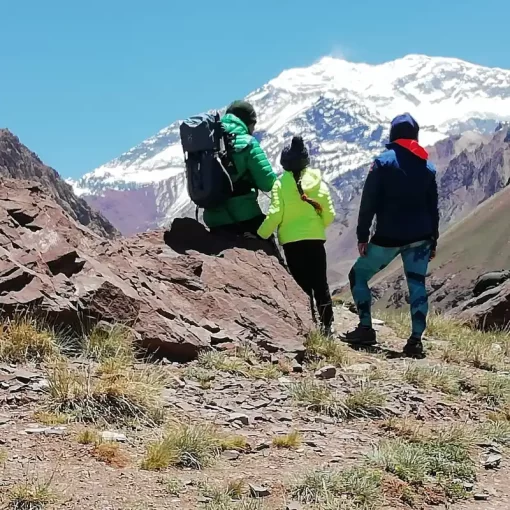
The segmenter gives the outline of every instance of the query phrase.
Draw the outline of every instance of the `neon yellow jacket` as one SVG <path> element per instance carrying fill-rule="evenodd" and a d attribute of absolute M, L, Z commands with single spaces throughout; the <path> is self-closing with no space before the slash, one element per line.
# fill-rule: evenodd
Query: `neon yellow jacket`
<path fill-rule="evenodd" d="M 266 218 L 258 231 L 259 236 L 267 240 L 277 228 L 280 245 L 303 240 L 326 240 L 326 228 L 334 221 L 335 213 L 329 189 L 322 179 L 320 171 L 308 168 L 302 171 L 301 183 L 304 193 L 310 198 L 321 204 L 323 211 L 319 216 L 313 206 L 301 199 L 293 174 L 287 170 L 275 183 L 271 192 L 271 204 Z"/>

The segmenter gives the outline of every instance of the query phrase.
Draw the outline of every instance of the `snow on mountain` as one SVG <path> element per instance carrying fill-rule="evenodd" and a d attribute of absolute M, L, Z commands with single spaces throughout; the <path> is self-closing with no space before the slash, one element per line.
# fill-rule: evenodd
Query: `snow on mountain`
<path fill-rule="evenodd" d="M 314 162 L 337 187 L 342 185 L 341 175 L 368 163 L 380 150 L 387 138 L 389 121 L 397 114 L 410 111 L 422 126 L 421 143 L 430 145 L 450 135 L 469 130 L 485 132 L 494 130 L 500 120 L 510 120 L 510 70 L 487 68 L 456 59 L 410 55 L 404 58 L 379 65 L 362 64 L 326 57 L 309 67 L 287 70 L 247 97 L 254 105 L 259 115 L 258 136 L 269 157 L 276 166 L 282 146 L 294 134 L 302 134 L 309 145 Z M 190 207 L 183 170 L 183 159 L 178 130 L 179 122 L 175 122 L 116 159 L 72 182 L 76 193 L 90 198 L 114 224 L 119 224 L 115 215 L 122 215 L 124 209 L 133 207 L 129 200 L 129 191 L 139 193 L 140 188 L 150 188 L 155 200 L 153 225 L 148 221 L 124 230 L 129 233 L 168 222 L 171 218 L 190 213 Z"/>

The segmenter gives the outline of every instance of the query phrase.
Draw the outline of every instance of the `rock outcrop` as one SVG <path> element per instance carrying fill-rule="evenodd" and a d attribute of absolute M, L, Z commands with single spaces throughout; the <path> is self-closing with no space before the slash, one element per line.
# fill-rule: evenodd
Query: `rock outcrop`
<path fill-rule="evenodd" d="M 488 290 L 482 294 L 463 303 L 449 312 L 453 316 L 460 320 L 470 324 L 479 329 L 487 330 L 498 329 L 506 329 L 510 323 L 510 282 L 507 281 L 500 286 Z"/>
<path fill-rule="evenodd" d="M 120 322 L 132 328 L 142 345 L 173 360 L 190 360 L 201 350 L 216 346 L 226 348 L 240 342 L 251 342 L 271 353 L 282 352 L 299 359 L 303 352 L 303 337 L 311 326 L 311 315 L 306 298 L 291 277 L 275 258 L 264 253 L 257 241 L 245 241 L 246 247 L 235 246 L 230 240 L 214 237 L 198 223 L 190 219 L 176 220 L 168 232 L 156 231 L 125 239 L 107 240 L 78 223 L 47 195 L 38 183 L 16 180 L 2 180 L 0 184 L 0 306 L 3 312 L 12 314 L 27 310 L 78 334 L 97 321 Z"/>
<path fill-rule="evenodd" d="M 71 217 L 100 235 L 110 238 L 120 235 L 113 225 L 101 214 L 91 209 L 85 200 L 77 197 L 71 186 L 64 181 L 55 170 L 45 165 L 37 156 L 21 143 L 19 139 L 6 129 L 0 129 L 0 177 L 31 180 L 38 182 L 49 192 L 54 199 Z"/>

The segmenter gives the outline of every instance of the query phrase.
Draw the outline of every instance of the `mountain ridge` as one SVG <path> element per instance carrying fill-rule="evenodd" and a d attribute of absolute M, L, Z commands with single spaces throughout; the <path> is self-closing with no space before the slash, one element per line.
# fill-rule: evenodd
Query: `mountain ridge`
<path fill-rule="evenodd" d="M 286 70 L 247 96 L 257 109 L 259 118 L 257 135 L 275 168 L 279 169 L 278 156 L 284 143 L 293 134 L 303 134 L 309 146 L 313 162 L 341 196 L 346 193 L 341 177 L 350 171 L 356 171 L 368 163 L 382 149 L 387 138 L 389 122 L 394 114 L 411 111 L 422 125 L 421 142 L 429 146 L 439 141 L 468 130 L 486 133 L 494 131 L 500 121 L 510 120 L 510 71 L 484 67 L 453 58 L 410 55 L 391 62 L 375 65 L 354 63 L 326 56 L 311 66 Z M 187 195 L 177 121 L 123 154 L 72 183 L 76 191 L 101 211 L 126 234 L 153 228 L 166 224 L 173 218 L 190 214 L 191 208 Z M 144 196 L 144 212 L 139 223 L 131 213 L 135 197 Z M 129 216 L 133 218 L 128 222 L 124 219 Z"/>

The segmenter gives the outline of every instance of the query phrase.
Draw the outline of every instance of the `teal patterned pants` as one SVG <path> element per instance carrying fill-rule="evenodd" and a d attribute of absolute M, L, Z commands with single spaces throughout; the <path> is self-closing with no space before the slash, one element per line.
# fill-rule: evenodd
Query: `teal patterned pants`
<path fill-rule="evenodd" d="M 425 284 L 425 280 L 431 253 L 431 241 L 421 241 L 403 247 L 389 248 L 381 247 L 370 243 L 368 249 L 366 257 L 360 257 L 353 267 L 349 275 L 351 290 L 360 318 L 360 322 L 363 326 L 372 327 L 371 308 L 372 297 L 368 284 L 371 278 L 381 271 L 399 255 L 402 257 L 404 269 L 409 289 L 412 324 L 412 337 L 421 338 L 426 328 L 426 320 L 428 312 L 428 299 Z"/>

